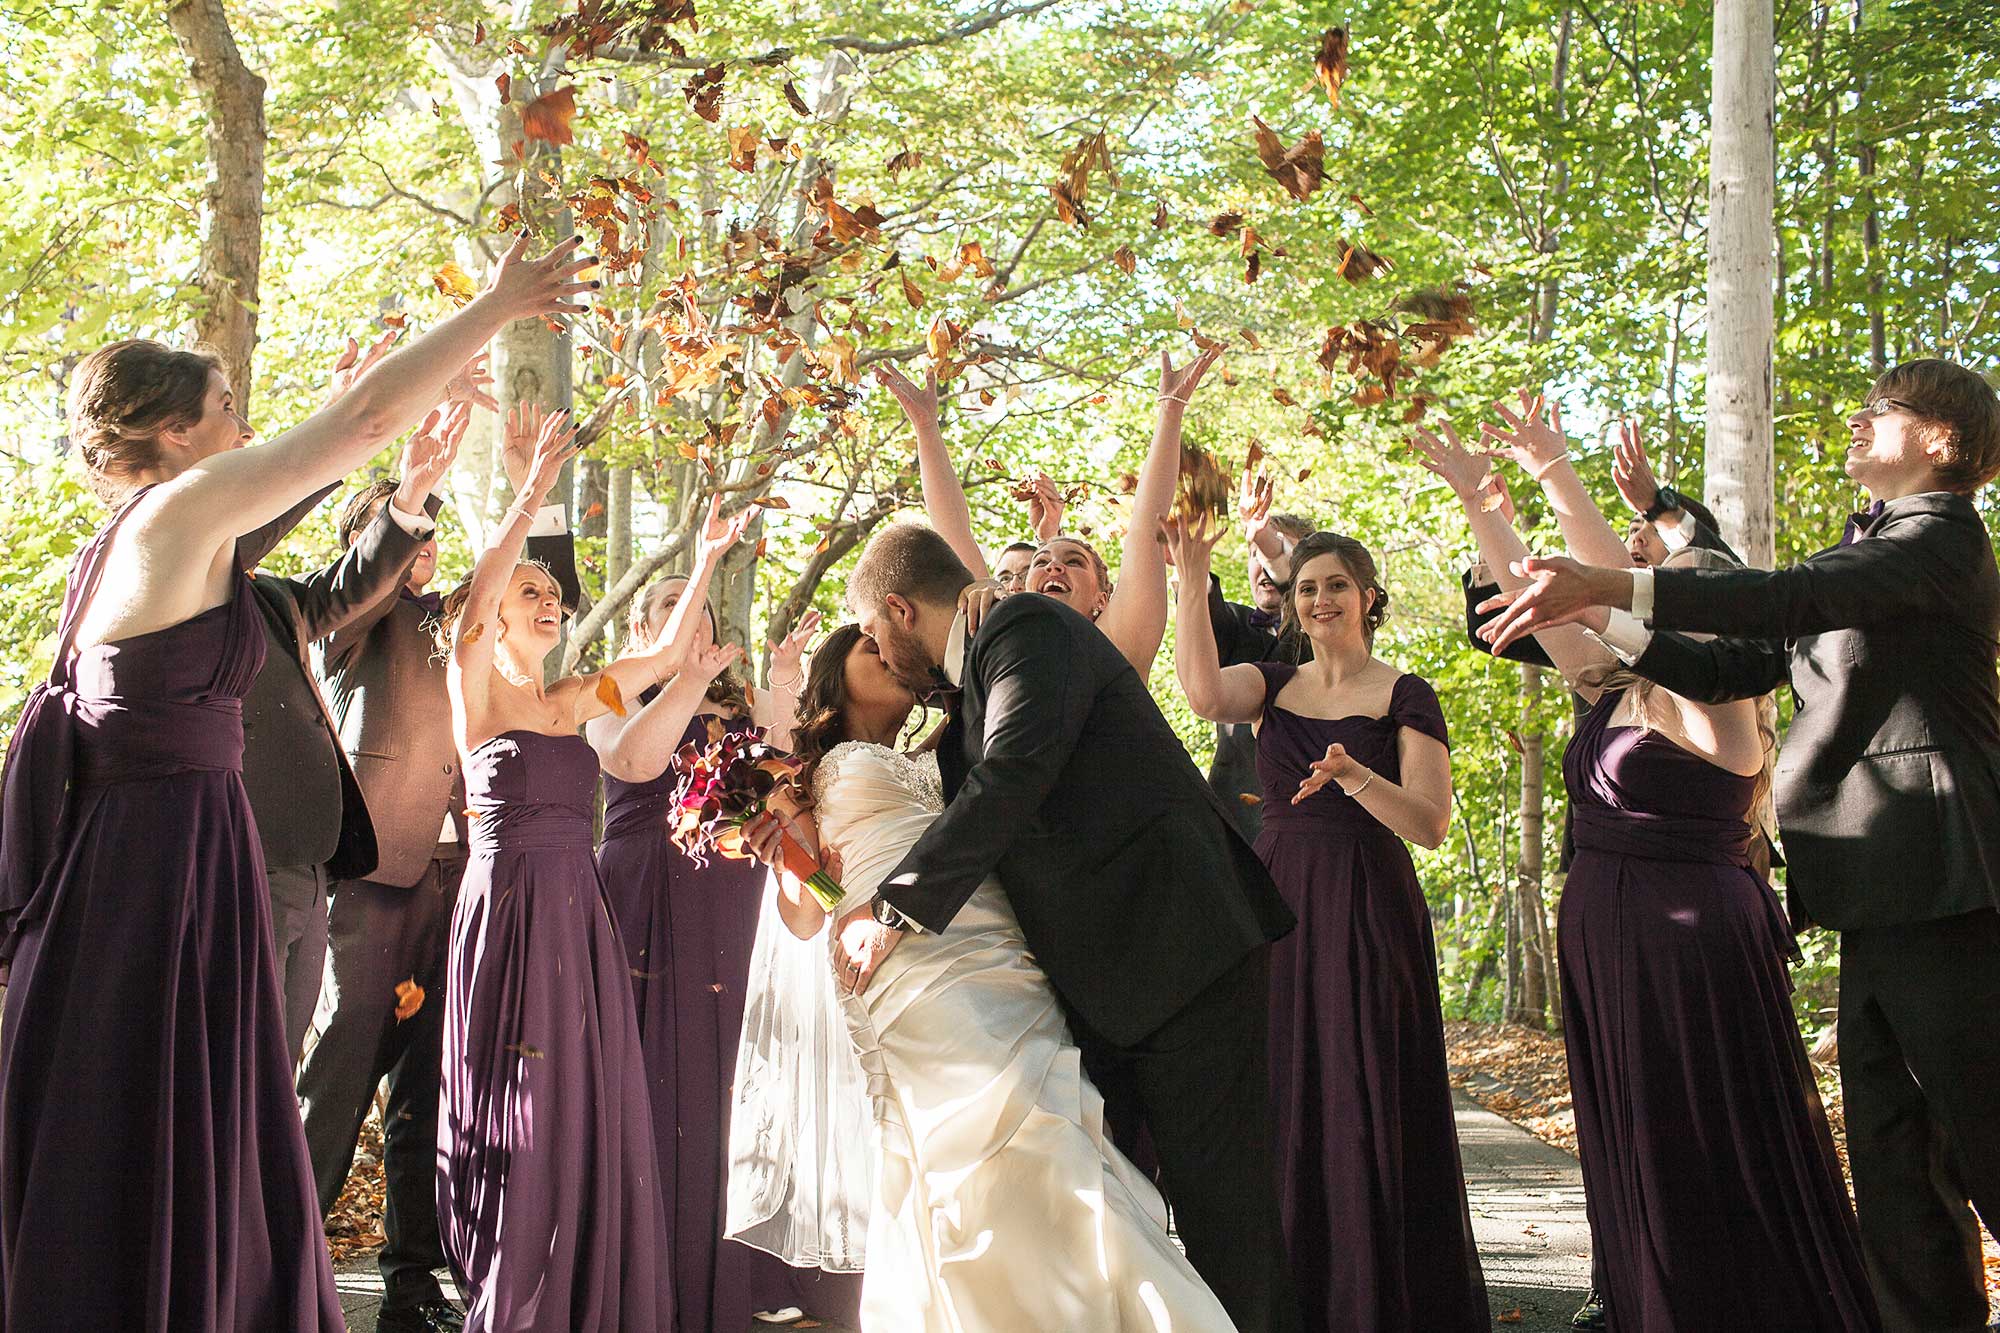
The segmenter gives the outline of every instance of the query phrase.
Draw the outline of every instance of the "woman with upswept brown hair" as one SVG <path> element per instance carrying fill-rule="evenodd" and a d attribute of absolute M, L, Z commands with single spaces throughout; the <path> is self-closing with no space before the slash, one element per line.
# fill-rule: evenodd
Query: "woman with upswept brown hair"
<path fill-rule="evenodd" d="M 342 1329 L 282 1028 L 265 866 L 242 780 L 242 700 L 263 662 L 265 637 L 236 541 L 363 464 L 441 399 L 451 378 L 508 322 L 576 310 L 569 300 L 584 291 L 574 238 L 540 260 L 526 260 L 523 235 L 478 298 L 360 377 L 344 394 L 265 446 L 244 448 L 254 434 L 217 356 L 130 339 L 98 349 L 70 371 L 70 439 L 95 491 L 115 515 L 81 550 L 67 590 L 51 677 L 30 696 L 8 749 L 0 840 L 0 976 L 8 981 L 0 1038 L 0 1325 L 10 1330 Z"/>

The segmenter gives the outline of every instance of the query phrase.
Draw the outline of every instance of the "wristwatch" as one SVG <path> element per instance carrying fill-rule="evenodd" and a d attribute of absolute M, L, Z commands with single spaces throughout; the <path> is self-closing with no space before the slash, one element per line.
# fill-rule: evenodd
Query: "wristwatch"
<path fill-rule="evenodd" d="M 1683 499 L 1679 492 L 1670 486 L 1659 486 L 1652 501 L 1646 509 L 1643 516 L 1647 521 L 1655 521 L 1664 514 L 1683 508 Z"/>
<path fill-rule="evenodd" d="M 879 924 L 889 929 L 903 931 L 909 928 L 908 920 L 885 899 L 878 896 L 872 901 L 870 910 L 873 919 Z"/>

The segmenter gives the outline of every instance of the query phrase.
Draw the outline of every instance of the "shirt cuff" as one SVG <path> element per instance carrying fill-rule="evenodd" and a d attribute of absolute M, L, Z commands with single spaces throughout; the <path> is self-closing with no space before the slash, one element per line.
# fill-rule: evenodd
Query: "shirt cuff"
<path fill-rule="evenodd" d="M 1585 631 L 1629 667 L 1645 653 L 1654 634 L 1633 614 L 1615 608 L 1609 610 L 1607 627 L 1603 632 Z"/>
<path fill-rule="evenodd" d="M 1688 547 L 1692 543 L 1693 533 L 1689 529 L 1689 516 L 1684 511 L 1674 510 L 1663 514 L 1654 521 L 1655 528 L 1671 554 Z"/>
<path fill-rule="evenodd" d="M 527 536 L 532 537 L 546 537 L 567 535 L 568 531 L 565 508 L 560 504 L 542 506 L 536 511 Z"/>
<path fill-rule="evenodd" d="M 1653 616 L 1655 597 L 1654 570 L 1635 567 L 1631 572 L 1632 586 L 1630 613 L 1633 618 L 1642 622 L 1650 622 Z"/>
<path fill-rule="evenodd" d="M 421 540 L 430 538 L 435 529 L 435 523 L 427 514 L 421 515 L 410 514 L 399 507 L 392 498 L 386 506 L 392 520 L 409 535 Z"/>

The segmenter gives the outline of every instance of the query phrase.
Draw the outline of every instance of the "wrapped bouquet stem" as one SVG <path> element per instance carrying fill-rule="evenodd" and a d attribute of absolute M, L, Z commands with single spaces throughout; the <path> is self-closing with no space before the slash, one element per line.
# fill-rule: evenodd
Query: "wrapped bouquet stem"
<path fill-rule="evenodd" d="M 743 840 L 743 826 L 756 816 L 772 813 L 769 802 L 781 783 L 796 774 L 797 762 L 749 732 L 730 732 L 704 748 L 692 742 L 682 747 L 671 763 L 678 777 L 669 833 L 676 846 L 700 863 L 712 852 L 736 859 L 751 859 Z M 783 869 L 802 882 L 829 914 L 842 900 L 845 892 L 820 861 L 786 829 L 779 834 Z"/>

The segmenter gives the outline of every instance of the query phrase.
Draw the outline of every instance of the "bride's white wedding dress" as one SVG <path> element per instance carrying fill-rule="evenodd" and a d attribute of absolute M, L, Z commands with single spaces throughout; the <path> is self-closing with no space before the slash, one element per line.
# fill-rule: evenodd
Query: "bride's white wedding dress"
<path fill-rule="evenodd" d="M 838 1000 L 872 1106 L 876 1175 L 867 1211 L 862 1322 L 870 1333 L 1111 1333 L 1115 1330 L 1231 1330 L 1227 1314 L 1169 1239 L 1161 1196 L 1107 1139 L 1099 1094 L 1085 1077 L 1053 990 L 1030 954 L 998 879 L 988 878 L 942 934 L 906 934 L 859 998 L 840 992 Z M 738 1067 L 736 1133 L 732 1133 L 731 1234 L 744 1230 L 745 1213 L 827 1212 L 832 1233 L 859 1210 L 829 1205 L 823 1162 L 782 1161 L 787 1153 L 821 1156 L 842 1150 L 837 1129 L 794 1130 L 802 1103 L 818 1118 L 840 1071 L 808 1071 L 816 1042 L 755 992 L 768 956 L 752 972 L 751 1010 Z M 833 748 L 814 775 L 815 812 L 821 840 L 842 858 L 843 914 L 866 901 L 944 806 L 935 758 L 852 741 Z M 831 987 L 830 930 L 808 945 L 820 972 L 813 985 Z"/>

